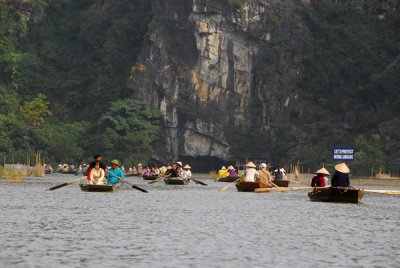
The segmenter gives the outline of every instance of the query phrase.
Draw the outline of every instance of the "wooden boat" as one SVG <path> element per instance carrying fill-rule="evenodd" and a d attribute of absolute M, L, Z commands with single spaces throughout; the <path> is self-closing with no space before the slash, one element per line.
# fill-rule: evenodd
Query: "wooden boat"
<path fill-rule="evenodd" d="M 239 176 L 227 176 L 229 177 L 221 178 L 217 179 L 218 182 L 233 182 L 241 177 Z"/>
<path fill-rule="evenodd" d="M 280 187 L 288 187 L 289 185 L 289 180 L 286 180 L 283 179 L 279 180 L 274 180 L 273 183 Z"/>
<path fill-rule="evenodd" d="M 135 176 L 141 176 L 141 174 L 139 173 L 134 174 L 130 173 L 125 175 L 126 177 Z"/>
<path fill-rule="evenodd" d="M 239 192 L 253 192 L 258 188 L 269 188 L 271 187 L 261 182 L 240 182 L 236 184 L 236 187 Z"/>
<path fill-rule="evenodd" d="M 308 193 L 308 195 L 311 201 L 326 202 L 333 202 L 354 203 L 360 203 L 362 198 L 363 198 L 364 192 L 362 189 L 349 188 L 343 187 L 328 187 L 326 188 L 322 188 L 314 189 L 312 192 Z"/>
<path fill-rule="evenodd" d="M 158 176 L 160 175 L 152 175 L 148 176 L 143 176 L 143 179 L 146 180 L 154 180 L 160 177 Z"/>
<path fill-rule="evenodd" d="M 113 191 L 113 186 L 111 185 L 106 184 L 102 185 L 98 184 L 80 184 L 80 187 L 82 191 L 91 192 L 108 192 Z"/>
<path fill-rule="evenodd" d="M 180 178 L 172 177 L 174 178 L 168 178 L 164 179 L 165 184 L 170 185 L 185 185 L 189 183 L 191 181 L 189 180 L 184 180 Z"/>

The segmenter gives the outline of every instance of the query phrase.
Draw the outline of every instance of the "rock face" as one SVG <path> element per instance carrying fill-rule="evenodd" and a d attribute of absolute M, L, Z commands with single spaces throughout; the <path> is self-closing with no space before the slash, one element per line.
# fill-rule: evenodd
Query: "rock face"
<path fill-rule="evenodd" d="M 214 157 L 225 160 L 233 159 L 241 153 L 234 150 L 234 131 L 252 125 L 256 126 L 259 134 L 274 140 L 275 129 L 288 125 L 291 116 L 301 113 L 302 104 L 295 83 L 301 74 L 302 60 L 301 52 L 307 33 L 301 26 L 302 22 L 295 12 L 295 6 L 303 3 L 293 0 L 284 1 L 276 0 L 247 0 L 242 6 L 230 6 L 226 0 L 155 0 L 152 8 L 153 16 L 148 43 L 144 45 L 137 65 L 132 68 L 129 86 L 139 100 L 163 111 L 165 127 L 165 147 L 156 152 L 161 161 L 172 161 L 184 157 Z M 272 151 L 265 151 L 261 157 L 268 158 Z"/>

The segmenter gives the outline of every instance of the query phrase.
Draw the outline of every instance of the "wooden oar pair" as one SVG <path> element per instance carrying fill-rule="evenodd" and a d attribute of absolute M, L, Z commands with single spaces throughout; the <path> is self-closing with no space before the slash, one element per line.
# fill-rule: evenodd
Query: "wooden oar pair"
<path fill-rule="evenodd" d="M 52 191 L 71 184 L 75 182 L 80 181 L 82 179 L 87 178 L 85 177 L 80 177 L 80 178 L 72 180 L 72 181 L 65 182 L 61 184 L 48 188 L 48 190 Z"/>

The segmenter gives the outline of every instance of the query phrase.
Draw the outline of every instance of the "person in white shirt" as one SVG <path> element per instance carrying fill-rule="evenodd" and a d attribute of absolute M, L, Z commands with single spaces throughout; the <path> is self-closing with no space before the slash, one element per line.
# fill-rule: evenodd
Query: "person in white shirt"
<path fill-rule="evenodd" d="M 90 179 L 89 183 L 92 184 L 104 184 L 105 177 L 105 173 L 103 169 L 100 167 L 100 163 L 98 160 L 95 164 L 94 168 L 91 169 L 90 174 Z"/>
<path fill-rule="evenodd" d="M 246 169 L 245 173 L 244 182 L 255 182 L 255 179 L 258 179 L 259 175 L 258 170 L 257 172 L 256 167 L 254 163 L 252 162 L 250 162 L 246 164 Z"/>
<path fill-rule="evenodd" d="M 187 164 L 183 167 L 183 170 L 181 172 L 181 178 L 185 180 L 189 180 L 192 176 L 191 169 L 190 171 L 191 167 Z"/>

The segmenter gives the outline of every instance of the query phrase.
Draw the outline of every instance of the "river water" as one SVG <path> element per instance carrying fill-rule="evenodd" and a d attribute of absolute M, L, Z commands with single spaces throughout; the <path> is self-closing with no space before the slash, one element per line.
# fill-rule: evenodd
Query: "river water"
<path fill-rule="evenodd" d="M 53 175 L 42 178 L 27 179 L 22 183 L 0 182 L 0 267 L 400 267 L 400 196 L 365 194 L 362 205 L 310 202 L 306 191 L 263 193 L 238 193 L 234 186 L 222 193 L 217 190 L 228 184 L 209 180 L 207 174 L 198 174 L 196 178 L 205 182 L 208 186 L 197 185 L 192 182 L 186 186 L 169 186 L 161 182 L 150 185 L 138 178 L 128 177 L 129 181 L 149 191 L 145 193 L 126 187 L 111 193 L 82 193 L 76 183 L 53 191 L 45 191 L 48 187 L 77 178 L 72 175 Z M 384 187 L 388 189 L 400 189 L 397 187 Z M 369 189 L 378 189 L 383 187 L 369 187 Z"/>

